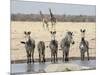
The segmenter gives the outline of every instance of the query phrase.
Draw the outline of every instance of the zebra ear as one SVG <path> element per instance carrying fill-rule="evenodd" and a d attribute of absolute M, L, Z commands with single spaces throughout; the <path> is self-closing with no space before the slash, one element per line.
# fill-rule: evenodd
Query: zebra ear
<path fill-rule="evenodd" d="M 73 32 L 71 32 L 71 35 L 73 35 Z"/>
<path fill-rule="evenodd" d="M 56 31 L 53 32 L 56 34 Z"/>
<path fill-rule="evenodd" d="M 24 35 L 25 34 L 28 32 L 24 31 Z"/>
<path fill-rule="evenodd" d="M 79 30 L 82 32 L 82 29 Z"/>
<path fill-rule="evenodd" d="M 87 31 L 85 30 L 84 28 L 83 32 Z"/>
<path fill-rule="evenodd" d="M 87 30 L 85 29 L 82 31 L 85 32 Z"/>
<path fill-rule="evenodd" d="M 31 33 L 29 30 L 28 34 L 30 35 Z"/>
<path fill-rule="evenodd" d="M 52 34 L 52 31 L 49 32 Z"/>

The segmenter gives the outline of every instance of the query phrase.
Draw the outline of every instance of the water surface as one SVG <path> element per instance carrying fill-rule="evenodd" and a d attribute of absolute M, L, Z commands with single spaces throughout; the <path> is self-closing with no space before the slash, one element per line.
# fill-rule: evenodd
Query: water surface
<path fill-rule="evenodd" d="M 17 64 L 11 64 L 11 73 L 40 73 L 45 72 L 44 69 L 50 64 L 54 64 L 54 63 L 48 62 L 44 62 L 46 63 L 39 63 L 29 64 L 25 63 Z M 75 60 L 67 62 L 58 61 L 58 63 L 55 63 L 56 64 L 70 63 L 77 64 L 81 66 L 89 67 L 94 68 L 96 68 L 96 60 L 92 60 L 88 61 L 87 60 L 83 61 L 78 60 Z"/>

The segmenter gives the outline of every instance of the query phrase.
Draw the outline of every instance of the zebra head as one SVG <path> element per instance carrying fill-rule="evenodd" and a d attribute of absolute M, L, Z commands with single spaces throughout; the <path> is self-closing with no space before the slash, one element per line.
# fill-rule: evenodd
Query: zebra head
<path fill-rule="evenodd" d="M 56 31 L 50 31 L 51 35 L 51 40 L 55 40 L 56 35 L 55 37 L 56 34 Z"/>
<path fill-rule="evenodd" d="M 31 32 L 29 30 L 28 32 L 24 31 L 25 36 L 23 37 L 25 37 L 25 41 L 29 41 L 27 40 L 31 38 L 30 37 Z"/>
<path fill-rule="evenodd" d="M 24 31 L 24 33 L 25 37 L 24 35 L 25 40 L 20 42 L 23 44 L 25 44 L 28 40 L 29 42 L 31 32 L 29 30 L 28 32 Z"/>
<path fill-rule="evenodd" d="M 84 30 L 80 29 L 81 34 L 81 38 L 85 38 L 85 31 L 87 30 L 83 29 Z"/>
<path fill-rule="evenodd" d="M 68 31 L 65 37 L 65 39 L 66 37 L 68 41 L 73 44 L 75 43 L 73 39 L 73 32 Z"/>

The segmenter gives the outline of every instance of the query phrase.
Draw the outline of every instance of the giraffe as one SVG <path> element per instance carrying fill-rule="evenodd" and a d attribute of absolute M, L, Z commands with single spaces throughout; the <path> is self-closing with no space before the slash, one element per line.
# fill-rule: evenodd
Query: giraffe
<path fill-rule="evenodd" d="M 41 10 L 40 12 L 41 17 L 42 19 L 43 27 L 44 29 L 46 24 L 46 27 L 49 31 L 49 29 L 48 25 L 49 27 L 48 20 L 43 14 Z"/>
<path fill-rule="evenodd" d="M 50 8 L 49 9 L 50 15 L 50 19 L 52 27 L 53 28 L 55 29 L 55 25 L 57 20 L 54 16 Z"/>

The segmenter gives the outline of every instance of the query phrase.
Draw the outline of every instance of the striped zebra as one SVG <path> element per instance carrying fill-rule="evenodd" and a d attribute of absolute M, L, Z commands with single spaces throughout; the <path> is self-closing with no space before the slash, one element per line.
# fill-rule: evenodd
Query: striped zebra
<path fill-rule="evenodd" d="M 81 60 L 84 60 L 85 54 L 87 51 L 87 55 L 89 61 L 89 43 L 86 39 L 85 41 L 85 30 L 86 32 L 85 28 L 84 30 L 81 29 L 80 31 L 82 35 L 81 40 L 79 47 L 81 56 Z"/>
<path fill-rule="evenodd" d="M 56 31 L 52 31 L 50 32 L 51 34 L 51 40 L 49 46 L 51 50 L 51 63 L 54 59 L 54 62 L 57 62 L 58 61 L 57 57 L 58 49 L 58 41 L 55 39 Z"/>
<path fill-rule="evenodd" d="M 41 41 L 39 41 L 37 46 L 39 55 L 39 62 L 45 62 L 45 42 Z"/>
<path fill-rule="evenodd" d="M 60 46 L 63 51 L 63 61 L 68 61 L 69 59 L 69 51 L 71 42 L 72 44 L 76 43 L 73 41 L 73 32 L 68 31 L 68 33 L 67 31 L 64 37 L 63 37 L 61 41 Z"/>
<path fill-rule="evenodd" d="M 32 39 L 30 35 L 32 33 L 30 32 L 25 32 L 27 31 L 24 32 L 25 36 L 25 41 L 21 41 L 22 44 L 25 44 L 25 47 L 27 55 L 27 63 L 31 63 L 32 60 L 34 64 L 34 54 L 35 44 L 35 40 Z"/>

